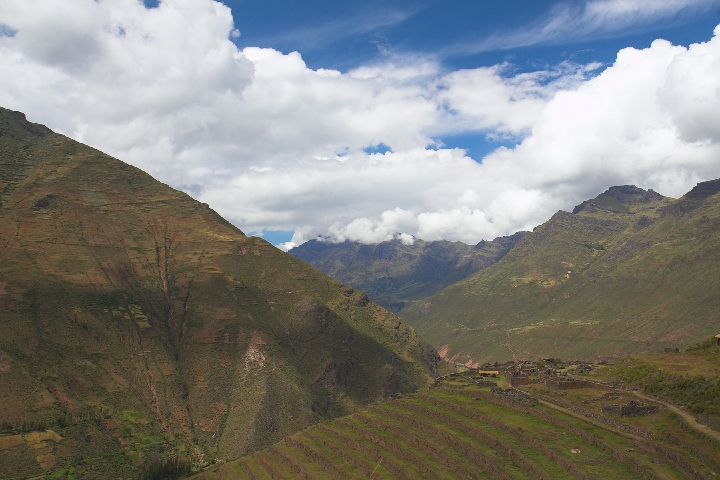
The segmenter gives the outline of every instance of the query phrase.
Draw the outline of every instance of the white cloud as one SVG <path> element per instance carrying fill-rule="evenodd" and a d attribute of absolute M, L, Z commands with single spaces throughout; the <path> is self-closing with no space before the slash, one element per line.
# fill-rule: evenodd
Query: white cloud
<path fill-rule="evenodd" d="M 24 111 L 31 118 L 132 163 L 209 204 L 246 231 L 295 230 L 285 249 L 317 236 L 374 242 L 396 237 L 407 243 L 413 238 L 461 240 L 470 243 L 538 225 L 559 208 L 568 208 L 614 184 L 631 183 L 679 196 L 697 181 L 720 176 L 720 42 L 717 38 L 685 49 L 659 40 L 645 50 L 624 49 L 613 66 L 593 77 L 598 66 L 565 64 L 543 71 L 514 75 L 508 64 L 445 73 L 430 59 L 387 56 L 384 62 L 347 72 L 308 69 L 300 55 L 255 47 L 238 50 L 229 39 L 235 32 L 230 9 L 212 0 L 164 0 L 158 8 L 146 9 L 139 0 L 77 0 L 25 2 L 13 0 L 0 3 L 0 22 L 12 36 L 0 37 L 0 105 Z M 469 132 L 521 139 L 516 149 L 500 149 L 478 162 L 461 150 L 439 148 L 433 138 Z M 699 5 L 703 2 L 597 2 L 587 6 L 607 9 L 607 15 L 624 15 L 621 8 L 657 9 Z M 393 149 L 385 154 L 366 154 L 362 149 L 382 143 Z"/>
<path fill-rule="evenodd" d="M 404 245 L 413 245 L 415 240 L 416 239 L 412 236 L 405 233 L 402 233 L 396 236 Z"/>
<path fill-rule="evenodd" d="M 437 99 L 454 114 L 440 128 L 445 128 L 450 131 L 465 130 L 491 130 L 498 134 L 518 135 L 524 133 L 532 127 L 547 103 L 558 90 L 572 88 L 586 79 L 601 64 L 577 65 L 567 62 L 554 69 L 518 74 L 513 76 L 507 75 L 512 65 L 506 64 L 455 71 L 441 77 L 437 83 L 438 90 Z"/>
<path fill-rule="evenodd" d="M 712 42 L 692 46 L 690 52 L 677 57 L 669 66 L 667 80 L 658 93 L 660 106 L 670 114 L 682 140 L 688 142 L 720 142 L 720 95 L 718 91 L 720 87 L 720 59 L 718 55 L 718 40 L 716 37 Z"/>
<path fill-rule="evenodd" d="M 334 20 L 307 28 L 296 29 L 274 37 L 266 39 L 268 43 L 292 45 L 296 48 L 317 48 L 337 40 L 354 36 L 365 33 L 376 31 L 382 27 L 396 25 L 403 22 L 416 13 L 417 9 L 398 10 L 391 8 L 383 8 L 375 5 L 372 9 L 355 13 L 351 19 Z"/>
<path fill-rule="evenodd" d="M 659 39 L 645 50 L 625 49 L 620 52 L 614 65 L 573 91 L 560 92 L 545 108 L 532 129 L 532 134 L 513 150 L 499 150 L 484 160 L 489 169 L 498 164 L 516 165 L 520 185 L 573 198 L 591 195 L 609 185 L 631 183 L 654 188 L 666 194 L 679 196 L 692 187 L 696 180 L 720 177 L 720 164 L 717 160 L 720 149 L 720 109 L 716 108 L 720 99 L 720 38 L 714 37 L 710 42 L 694 45 L 687 49 Z"/>
<path fill-rule="evenodd" d="M 631 27 L 636 33 L 639 28 L 649 29 L 663 24 L 678 23 L 684 18 L 708 13 L 720 4 L 719 0 L 591 0 L 582 2 L 573 2 L 567 1 L 554 4 L 547 16 L 538 20 L 535 25 L 525 26 L 513 31 L 498 33 L 474 43 L 453 47 L 457 50 L 474 53 L 499 49 L 508 49 L 539 44 L 558 43 L 588 39 L 624 35 Z"/>

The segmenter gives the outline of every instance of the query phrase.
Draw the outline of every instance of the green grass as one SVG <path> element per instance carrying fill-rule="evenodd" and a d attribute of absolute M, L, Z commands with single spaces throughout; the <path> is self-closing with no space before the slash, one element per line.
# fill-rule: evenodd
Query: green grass
<path fill-rule="evenodd" d="M 0 425 L 39 425 L 60 418 L 72 419 L 62 430 L 56 469 L 80 466 L 84 458 L 93 463 L 91 471 L 83 473 L 86 478 L 132 478 L 138 465 L 126 454 L 131 447 L 142 451 L 142 459 L 165 458 L 184 453 L 199 465 L 228 460 L 273 444 L 317 421 L 345 415 L 396 392 L 410 392 L 425 386 L 435 372 L 437 359 L 431 346 L 398 318 L 301 261 L 282 252 L 260 238 L 249 237 L 201 203 L 157 181 L 140 170 L 47 129 L 29 124 L 19 115 L 0 108 L 0 238 L 11 239 L 0 259 L 0 284 L 10 295 L 0 295 L 0 366 L 3 383 Z M 0 478 L 12 475 L 30 477 L 44 474 L 34 456 L 19 450 L 0 452 Z M 89 404 L 103 415 L 84 418 Z M 176 441 L 162 441 L 169 432 Z"/>
<path fill-rule="evenodd" d="M 341 459 L 351 465 L 350 470 L 359 472 L 362 478 L 367 478 L 371 476 L 376 479 L 390 479 L 394 478 L 386 468 L 381 465 L 382 462 L 377 462 L 358 451 L 348 448 L 348 444 L 344 443 L 336 438 L 323 431 L 314 429 L 313 431 L 306 431 L 300 436 L 315 443 L 315 445 L 321 446 L 331 456 L 335 458 Z"/>
<path fill-rule="evenodd" d="M 561 468 L 549 459 L 543 456 L 542 453 L 531 447 L 515 437 L 504 432 L 499 431 L 491 426 L 483 425 L 478 422 L 469 420 L 467 416 L 444 408 L 440 406 L 432 404 L 426 404 L 425 409 L 429 419 L 434 411 L 442 413 L 443 415 L 468 425 L 472 425 L 490 435 L 494 438 L 502 442 L 509 447 L 521 453 L 528 461 L 555 478 L 572 478 Z M 509 427 L 513 426 L 507 411 L 490 413 L 500 413 L 503 417 L 503 423 Z M 538 425 L 528 425 L 529 422 L 522 422 L 522 426 L 536 428 Z M 517 469 L 517 465 L 514 465 L 508 469 L 512 468 Z"/>
<path fill-rule="evenodd" d="M 501 261 L 402 310 L 399 315 L 435 346 L 448 346 L 447 357 L 459 363 L 527 359 L 534 360 L 545 356 L 584 360 L 613 357 L 631 353 L 658 352 L 667 347 L 682 349 L 718 332 L 717 316 L 720 311 L 717 294 L 720 271 L 720 233 L 716 219 L 720 218 L 720 195 L 707 197 L 682 214 L 661 215 L 662 209 L 684 204 L 685 200 L 659 199 L 646 201 L 642 192 L 621 198 L 628 210 L 586 208 L 576 213 L 559 212 L 520 241 Z M 641 229 L 637 222 L 643 216 L 656 221 Z M 603 250 L 588 247 L 602 244 Z"/>
<path fill-rule="evenodd" d="M 569 392 L 545 390 L 541 384 L 532 386 L 546 397 L 569 406 L 583 406 L 575 413 L 539 403 L 536 408 L 514 403 L 471 385 L 472 371 L 463 376 L 452 378 L 453 386 L 469 385 L 465 390 L 446 390 L 437 388 L 378 405 L 349 416 L 309 428 L 277 446 L 264 451 L 265 465 L 257 465 L 258 472 L 268 468 L 276 478 L 292 478 L 287 465 L 311 473 L 317 478 L 331 477 L 368 478 L 368 468 L 377 465 L 377 478 L 498 478 L 525 479 L 540 477 L 556 479 L 572 479 L 580 476 L 590 479 L 607 478 L 629 480 L 639 478 L 680 479 L 694 472 L 707 476 L 720 460 L 720 450 L 702 442 L 701 435 L 682 428 L 677 416 L 667 412 L 647 417 L 615 420 L 656 432 L 650 439 L 642 438 L 585 416 L 584 411 L 598 412 L 600 402 L 586 402 L 602 395 L 606 390 L 596 387 Z M 248 455 L 228 465 L 241 465 L 254 457 Z M 222 478 L 245 478 L 231 475 L 228 468 Z M 284 456 L 269 464 L 274 452 Z"/>
<path fill-rule="evenodd" d="M 663 356 L 627 357 L 600 372 L 604 378 L 623 383 L 641 387 L 644 392 L 664 398 L 678 404 L 686 405 L 691 412 L 720 417 L 720 376 L 717 369 L 720 364 L 720 348 L 716 347 L 713 339 L 709 339 L 675 357 L 677 360 L 674 364 L 672 356 L 669 361 Z M 680 374 L 668 370 L 679 363 L 689 363 L 687 373 Z"/>
<path fill-rule="evenodd" d="M 355 242 L 329 243 L 312 240 L 291 250 L 290 254 L 309 263 L 330 276 L 357 289 L 366 291 L 372 300 L 394 312 L 410 304 L 435 293 L 445 287 L 464 278 L 478 270 L 489 266 L 500 260 L 521 237 L 523 232 L 494 241 L 482 242 L 477 246 L 460 242 L 416 240 L 412 245 L 406 245 L 398 240 L 383 242 L 377 245 L 365 245 Z"/>
<path fill-rule="evenodd" d="M 127 410 L 129 411 L 124 411 L 118 416 L 122 419 L 134 423 L 138 423 L 146 420 L 144 412 L 135 411 Z"/>
<path fill-rule="evenodd" d="M 144 435 L 142 436 L 141 437 L 141 441 L 143 445 L 151 445 L 155 444 L 163 442 L 162 441 L 162 440 L 156 436 L 152 435 Z"/>

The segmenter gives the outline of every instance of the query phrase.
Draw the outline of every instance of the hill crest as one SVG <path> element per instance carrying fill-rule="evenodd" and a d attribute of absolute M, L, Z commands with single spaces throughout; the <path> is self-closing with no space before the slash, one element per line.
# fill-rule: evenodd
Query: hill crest
<path fill-rule="evenodd" d="M 365 290 L 373 301 L 392 311 L 397 311 L 412 303 L 435 293 L 446 286 L 458 281 L 481 269 L 489 267 L 510 251 L 526 232 L 519 232 L 510 236 L 497 238 L 491 241 L 482 241 L 473 246 L 460 242 L 415 240 L 410 246 L 397 239 L 373 245 L 347 241 L 340 243 L 335 243 L 312 240 L 289 251 L 291 255 L 309 263 L 330 276 L 355 288 Z"/>
<path fill-rule="evenodd" d="M 632 186 L 613 187 L 576 207 L 573 213 L 560 211 L 525 237 L 498 263 L 467 278 L 400 312 L 401 316 L 438 347 L 447 359 L 470 365 L 492 359 L 552 357 L 595 358 L 686 346 L 720 330 L 720 304 L 713 292 L 720 274 L 718 256 L 720 245 L 720 181 L 701 183 L 681 199 L 675 200 Z"/>
<path fill-rule="evenodd" d="M 61 437 L 43 445 L 41 454 L 25 440 L 9 449 L 0 448 L 0 476 L 33 477 L 55 469 L 83 467 L 82 458 L 94 459 L 82 478 L 129 477 L 147 460 L 181 457 L 196 463 L 232 458 L 274 442 L 321 419 L 339 416 L 399 391 L 411 391 L 426 384 L 437 367 L 437 353 L 397 317 L 261 239 L 245 235 L 204 204 L 159 182 L 136 168 L 26 120 L 23 114 L 0 108 L 0 330 L 0 404 L 0 425 L 20 436 L 48 425 Z"/>

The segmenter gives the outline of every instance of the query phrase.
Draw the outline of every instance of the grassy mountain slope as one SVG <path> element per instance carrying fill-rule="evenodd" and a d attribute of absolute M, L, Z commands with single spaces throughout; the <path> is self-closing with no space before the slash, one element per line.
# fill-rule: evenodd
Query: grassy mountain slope
<path fill-rule="evenodd" d="M 673 403 L 685 406 L 685 412 L 716 432 L 714 437 L 720 441 L 720 349 L 714 338 L 700 343 L 684 351 L 636 355 L 624 357 L 611 366 L 593 372 L 591 377 L 636 389 Z"/>
<path fill-rule="evenodd" d="M 140 170 L 26 120 L 22 113 L 0 109 L 0 398 L 0 430 L 12 435 L 0 438 L 0 477 L 27 477 L 71 466 L 88 478 L 126 477 L 147 461 L 180 454 L 195 462 L 232 458 L 274 442 L 318 420 L 344 414 L 398 391 L 409 391 L 426 384 L 436 366 L 437 353 L 392 314 L 259 238 L 247 237 L 205 205 L 151 178 Z M 49 427 L 59 435 L 37 441 L 37 432 Z"/>
<path fill-rule="evenodd" d="M 389 241 L 374 245 L 367 245 L 354 242 L 332 243 L 313 240 L 291 250 L 290 254 L 309 263 L 333 278 L 365 291 L 375 302 L 392 311 L 398 311 L 409 304 L 436 293 L 443 288 L 495 263 L 505 255 L 526 232 L 521 232 L 510 236 L 497 238 L 491 242 L 483 241 L 474 246 L 460 242 L 415 240 L 412 245 L 407 245 L 398 240 Z"/>
<path fill-rule="evenodd" d="M 720 327 L 720 302 L 717 295 L 720 278 L 720 180 L 700 184 L 678 201 L 633 186 L 613 187 L 596 198 L 580 205 L 571 213 L 561 211 L 521 240 L 511 252 L 495 265 L 477 273 L 402 311 L 399 315 L 435 346 L 443 346 L 441 354 L 456 361 L 474 363 L 489 359 L 555 357 L 589 358 L 685 346 L 716 332 Z"/>
<path fill-rule="evenodd" d="M 720 348 L 704 345 L 677 355 L 644 356 L 643 360 L 627 358 L 615 365 L 597 368 L 585 376 L 595 381 L 581 388 L 555 390 L 540 382 L 509 390 L 493 389 L 474 384 L 475 370 L 441 378 L 432 388 L 378 405 L 349 416 L 313 426 L 261 451 L 207 471 L 196 477 L 204 480 L 268 478 L 447 479 L 465 478 L 484 479 L 661 479 L 714 478 L 720 471 L 720 433 L 699 425 L 684 411 L 657 398 L 645 398 L 639 389 L 653 389 L 637 375 L 632 382 L 622 381 L 636 369 L 689 367 L 699 363 L 711 369 L 713 374 L 704 380 L 716 382 Z M 631 401 L 648 403 L 660 407 L 658 412 L 643 416 L 619 417 L 603 412 L 604 404 L 625 404 Z M 699 392 L 690 392 L 691 401 L 703 397 Z M 502 384 L 505 380 L 501 374 L 497 381 Z"/>

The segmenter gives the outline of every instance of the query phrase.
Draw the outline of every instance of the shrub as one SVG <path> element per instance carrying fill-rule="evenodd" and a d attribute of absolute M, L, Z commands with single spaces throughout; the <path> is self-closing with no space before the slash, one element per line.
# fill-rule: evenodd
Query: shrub
<path fill-rule="evenodd" d="M 13 429 L 13 425 L 6 421 L 4 421 L 0 426 L 0 433 L 12 433 Z"/>
<path fill-rule="evenodd" d="M 137 480 L 172 480 L 180 478 L 190 473 L 191 469 L 190 463 L 183 455 L 171 458 L 162 458 L 154 457 L 148 459 L 138 473 Z"/>

